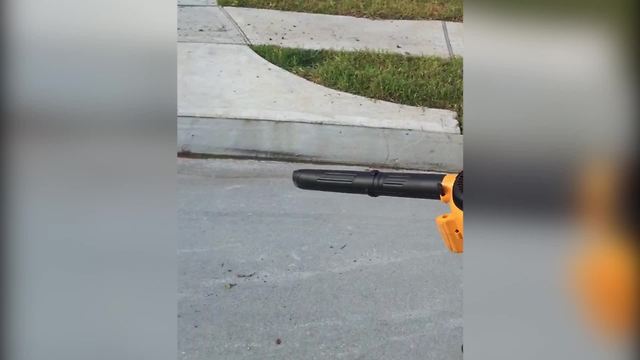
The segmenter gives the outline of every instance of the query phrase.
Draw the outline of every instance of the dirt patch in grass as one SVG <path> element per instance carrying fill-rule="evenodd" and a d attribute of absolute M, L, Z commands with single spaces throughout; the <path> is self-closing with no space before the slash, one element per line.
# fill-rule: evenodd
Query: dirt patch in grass
<path fill-rule="evenodd" d="M 218 0 L 218 5 L 283 10 L 300 12 L 345 15 L 378 19 L 425 19 L 455 21 L 463 21 L 463 0 L 338 0 L 251 0 Z"/>
<path fill-rule="evenodd" d="M 317 83 L 334 89 L 354 94 L 401 104 L 457 111 L 461 126 L 463 114 L 463 58 L 444 59 L 437 57 L 423 57 L 377 52 L 355 52 L 324 50 L 312 50 L 285 48 L 269 45 L 257 45 L 252 47 L 258 54 L 270 62 L 295 74 Z"/>

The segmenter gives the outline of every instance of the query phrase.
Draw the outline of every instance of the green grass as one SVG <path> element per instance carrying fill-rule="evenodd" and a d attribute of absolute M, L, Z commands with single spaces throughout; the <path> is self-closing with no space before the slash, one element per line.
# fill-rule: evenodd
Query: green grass
<path fill-rule="evenodd" d="M 431 19 L 453 21 L 463 21 L 463 0 L 305 0 L 218 0 L 218 5 L 270 9 L 314 13 L 345 15 L 381 19 Z"/>
<path fill-rule="evenodd" d="M 371 98 L 409 105 L 452 110 L 457 112 L 460 123 L 462 126 L 463 94 L 463 58 L 444 59 L 436 57 L 419 57 L 377 52 L 351 52 L 324 50 L 310 50 L 287 48 L 269 45 L 257 45 L 252 47 L 255 52 L 270 62 L 295 74 L 322 85 L 338 90 Z"/>

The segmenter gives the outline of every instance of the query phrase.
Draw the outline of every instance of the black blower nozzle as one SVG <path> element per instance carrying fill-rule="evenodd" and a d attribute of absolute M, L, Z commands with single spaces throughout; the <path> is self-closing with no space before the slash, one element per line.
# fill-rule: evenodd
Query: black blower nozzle
<path fill-rule="evenodd" d="M 374 170 L 369 172 L 360 171 L 319 170 L 311 169 L 301 169 L 293 172 L 293 182 L 300 189 L 345 193 L 366 194 L 370 196 L 386 196 L 431 199 L 439 199 L 443 192 L 441 183 L 445 175 L 441 174 L 407 173 L 385 173 Z"/>

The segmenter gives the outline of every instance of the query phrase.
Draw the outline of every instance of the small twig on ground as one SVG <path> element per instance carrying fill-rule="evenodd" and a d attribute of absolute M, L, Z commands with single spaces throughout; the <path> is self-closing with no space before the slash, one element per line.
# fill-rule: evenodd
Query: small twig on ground
<path fill-rule="evenodd" d="M 255 275 L 257 273 L 255 272 L 248 274 L 237 274 L 237 277 L 240 278 L 249 278 Z"/>

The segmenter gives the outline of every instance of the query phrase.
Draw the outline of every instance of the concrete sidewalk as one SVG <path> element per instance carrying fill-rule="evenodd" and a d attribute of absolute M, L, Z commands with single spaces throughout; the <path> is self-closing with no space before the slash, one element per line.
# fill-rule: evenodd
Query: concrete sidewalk
<path fill-rule="evenodd" d="M 224 44 L 182 43 L 178 45 L 178 116 L 249 119 L 369 127 L 459 134 L 455 111 L 414 107 L 375 100 L 330 89 L 301 78 L 268 62 L 247 47 Z"/>
<path fill-rule="evenodd" d="M 384 51 L 412 55 L 430 55 L 448 57 L 462 54 L 462 23 L 422 20 L 418 21 L 404 20 L 375 20 L 345 16 L 317 14 L 260 9 L 226 7 L 225 9 L 237 24 L 252 44 L 267 44 L 287 47 L 311 49 L 366 50 Z"/>
<path fill-rule="evenodd" d="M 188 153 L 311 161 L 450 171 L 460 170 L 462 166 L 462 137 L 457 124 L 456 113 L 451 111 L 407 106 L 369 99 L 329 89 L 296 76 L 267 62 L 246 46 L 250 41 L 230 14 L 206 0 L 182 0 L 190 5 L 178 7 L 178 151 Z"/>

